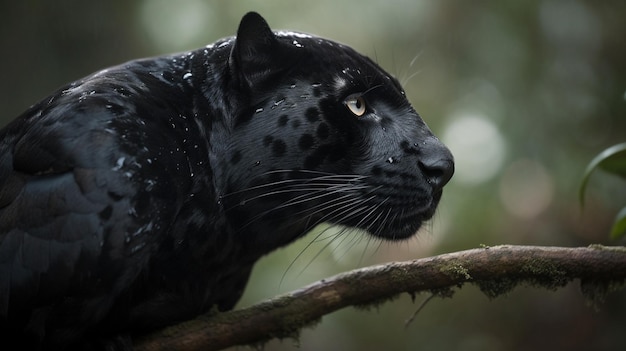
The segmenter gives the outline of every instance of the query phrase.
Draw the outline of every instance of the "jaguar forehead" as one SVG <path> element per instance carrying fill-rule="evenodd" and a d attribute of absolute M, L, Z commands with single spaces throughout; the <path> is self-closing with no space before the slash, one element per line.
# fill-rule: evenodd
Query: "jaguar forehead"
<path fill-rule="evenodd" d="M 338 90 L 344 89 L 347 85 L 348 81 L 344 78 L 339 76 L 336 76 L 334 79 L 333 89 Z"/>

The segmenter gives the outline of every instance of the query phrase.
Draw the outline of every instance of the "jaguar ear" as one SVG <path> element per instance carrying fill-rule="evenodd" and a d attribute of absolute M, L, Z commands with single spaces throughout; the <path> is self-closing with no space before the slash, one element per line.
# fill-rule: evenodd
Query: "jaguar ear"
<path fill-rule="evenodd" d="M 242 87 L 252 88 L 261 82 L 271 74 L 274 73 L 278 63 L 274 56 L 279 50 L 279 43 L 266 21 L 257 12 L 249 12 L 242 19 L 238 28 L 236 40 L 231 52 L 229 60 L 229 66 L 231 74 L 237 79 Z"/>

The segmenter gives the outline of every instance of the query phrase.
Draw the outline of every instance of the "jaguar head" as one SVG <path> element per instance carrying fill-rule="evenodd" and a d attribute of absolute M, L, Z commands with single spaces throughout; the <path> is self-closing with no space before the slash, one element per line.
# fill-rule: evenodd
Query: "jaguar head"
<path fill-rule="evenodd" d="M 272 32 L 260 15 L 250 14 L 243 19 L 231 53 L 229 67 L 233 85 L 238 91 L 238 111 L 232 123 L 232 137 L 227 157 L 232 169 L 223 198 L 227 205 L 227 214 L 245 230 L 253 227 L 289 233 L 279 242 L 286 243 L 322 221 L 364 229 L 377 237 L 394 240 L 405 239 L 416 233 L 422 224 L 433 216 L 442 194 L 443 187 L 452 177 L 454 170 L 453 157 L 448 148 L 437 139 L 410 104 L 400 84 L 373 61 L 346 46 L 326 39 L 298 33 Z"/>

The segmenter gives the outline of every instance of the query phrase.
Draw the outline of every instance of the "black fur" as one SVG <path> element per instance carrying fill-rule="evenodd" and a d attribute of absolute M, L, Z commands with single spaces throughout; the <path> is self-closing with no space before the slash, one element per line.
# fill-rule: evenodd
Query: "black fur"
<path fill-rule="evenodd" d="M 242 19 L 237 36 L 188 53 L 133 61 L 105 70 L 68 85 L 37 104 L 0 131 L 0 340 L 6 345 L 17 343 L 21 349 L 50 350 L 100 348 L 130 348 L 130 335 L 169 325 L 208 311 L 215 305 L 221 310 L 231 309 L 240 297 L 256 259 L 297 238 L 319 223 L 329 222 L 362 228 L 383 239 L 404 239 L 414 234 L 423 222 L 433 215 L 443 188 L 454 172 L 451 153 L 435 138 L 406 99 L 400 85 L 371 60 L 336 42 L 297 33 L 273 33 L 259 15 L 251 12 Z M 361 116 L 350 111 L 350 97 L 367 107 Z"/>

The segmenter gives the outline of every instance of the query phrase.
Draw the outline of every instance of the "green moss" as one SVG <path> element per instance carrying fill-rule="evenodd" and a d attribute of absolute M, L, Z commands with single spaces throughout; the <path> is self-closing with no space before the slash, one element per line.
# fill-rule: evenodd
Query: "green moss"
<path fill-rule="evenodd" d="M 479 288 L 488 298 L 493 299 L 499 296 L 504 295 L 511 291 L 520 282 L 510 278 L 501 278 L 503 279 L 488 280 L 476 281 L 475 283 Z"/>
<path fill-rule="evenodd" d="M 573 279 L 548 260 L 534 260 L 522 266 L 517 274 L 512 273 L 505 277 L 498 279 L 477 281 L 476 284 L 485 295 L 491 299 L 506 294 L 519 285 L 529 285 L 535 287 L 541 287 L 553 291 L 564 286 Z"/>
<path fill-rule="evenodd" d="M 456 279 L 470 280 L 472 279 L 470 275 L 468 269 L 459 263 L 451 262 L 448 264 L 444 265 L 440 268 L 440 272 L 451 278 Z"/>
<path fill-rule="evenodd" d="M 400 295 L 396 295 L 389 297 L 385 297 L 367 302 L 368 303 L 358 304 L 354 304 L 353 306 L 355 309 L 369 312 L 373 309 L 377 309 L 384 304 L 391 301 L 395 300 Z"/>
<path fill-rule="evenodd" d="M 565 272 L 561 270 L 551 262 L 548 260 L 533 260 L 533 261 L 522 266 L 520 271 L 523 276 L 529 276 L 528 278 L 524 278 L 522 281 L 533 286 L 537 286 L 545 288 L 549 290 L 554 291 L 564 286 L 573 279 Z"/>
<path fill-rule="evenodd" d="M 581 279 L 581 291 L 583 295 L 587 300 L 589 304 L 597 308 L 605 301 L 607 295 L 613 292 L 623 289 L 626 284 L 625 279 L 611 280 L 604 280 L 596 278 Z M 626 246 L 609 246 L 609 247 L 598 244 L 591 244 L 588 248 L 599 250 L 605 250 L 619 252 L 626 252 Z"/>
<path fill-rule="evenodd" d="M 581 281 L 581 291 L 587 302 L 595 308 L 598 309 L 600 305 L 604 303 L 606 296 L 613 292 L 620 290 L 624 288 L 626 282 L 622 279 L 623 280 L 609 280 L 611 281 L 592 279 L 586 279 Z"/>
<path fill-rule="evenodd" d="M 588 246 L 588 247 L 592 249 L 603 250 L 613 251 L 620 252 L 626 252 L 626 246 L 606 246 L 599 244 L 592 244 Z"/>
<path fill-rule="evenodd" d="M 306 309 L 305 302 L 297 300 L 295 302 L 292 297 L 287 295 L 272 300 L 271 306 L 266 306 L 270 310 L 279 306 L 283 306 L 287 304 L 291 305 L 289 313 L 280 316 L 281 327 L 279 332 L 269 336 L 274 338 L 284 339 L 289 338 L 298 341 L 301 330 L 305 328 L 313 328 L 322 321 L 321 317 L 309 320 L 310 316 L 305 313 Z"/>
<path fill-rule="evenodd" d="M 441 298 L 452 298 L 455 292 L 453 288 L 445 287 L 447 288 L 442 288 L 430 289 L 429 291 L 435 296 Z"/>

